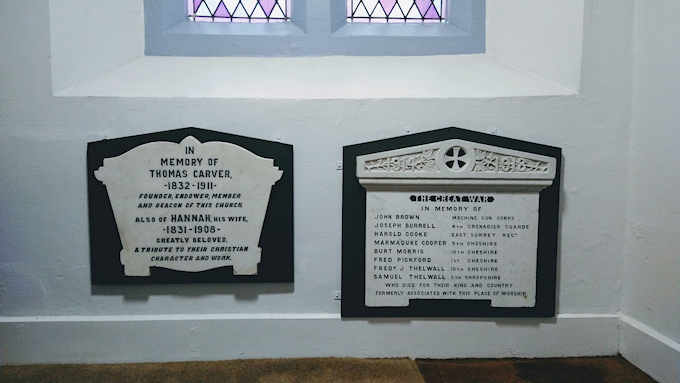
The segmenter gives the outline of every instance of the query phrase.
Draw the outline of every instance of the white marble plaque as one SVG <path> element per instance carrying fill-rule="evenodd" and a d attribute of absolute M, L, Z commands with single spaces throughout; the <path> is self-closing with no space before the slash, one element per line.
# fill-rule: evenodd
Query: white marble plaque
<path fill-rule="evenodd" d="M 534 307 L 536 300 L 536 280 L 539 192 L 551 184 L 555 174 L 555 159 L 543 156 L 460 140 L 450 140 L 357 157 L 357 175 L 361 184 L 366 188 L 365 303 L 368 307 L 407 307 L 411 299 L 489 300 L 492 307 Z"/>
<path fill-rule="evenodd" d="M 149 276 L 151 266 L 189 272 L 197 272 L 225 266 L 233 266 L 234 275 L 257 275 L 261 251 L 258 245 L 272 186 L 281 178 L 283 172 L 273 165 L 273 159 L 262 158 L 239 146 L 224 142 L 201 142 L 189 135 L 180 144 L 169 142 L 154 142 L 141 145 L 117 157 L 104 159 L 104 165 L 95 171 L 95 177 L 105 184 L 123 247 L 120 257 L 126 276 Z"/>

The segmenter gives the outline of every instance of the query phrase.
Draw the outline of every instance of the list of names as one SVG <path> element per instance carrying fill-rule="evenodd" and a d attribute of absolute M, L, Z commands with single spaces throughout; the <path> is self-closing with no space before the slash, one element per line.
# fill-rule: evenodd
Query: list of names
<path fill-rule="evenodd" d="M 538 219 L 538 193 L 465 193 L 372 191 L 367 193 L 365 300 L 367 307 L 392 307 L 407 306 L 412 299 L 489 300 L 492 307 L 531 307 L 535 306 L 537 229 Z"/>

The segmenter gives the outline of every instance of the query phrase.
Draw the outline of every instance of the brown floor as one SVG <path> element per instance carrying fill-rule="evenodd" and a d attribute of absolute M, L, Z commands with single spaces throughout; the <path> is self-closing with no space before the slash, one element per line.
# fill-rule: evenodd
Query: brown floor
<path fill-rule="evenodd" d="M 213 382 L 264 383 L 272 382 L 283 383 L 331 382 L 344 383 L 364 382 L 369 383 L 424 383 L 473 382 L 494 383 L 538 383 L 542 382 L 559 383 L 651 383 L 655 381 L 621 357 L 540 359 L 473 359 L 439 360 L 328 358 L 281 359 L 261 360 L 240 360 L 209 362 L 192 362 L 92 365 L 46 365 L 0 366 L 0 383 L 25 382 L 57 383 L 100 382 L 180 382 L 189 383 L 194 382 L 209 383 Z"/>
<path fill-rule="evenodd" d="M 496 360 L 482 359 L 434 360 L 415 360 L 427 383 L 446 383 L 461 382 L 472 383 L 476 382 L 485 383 L 544 383 L 654 383 L 653 379 L 620 356 L 610 357 L 582 358 L 530 359 L 500 359 Z"/>

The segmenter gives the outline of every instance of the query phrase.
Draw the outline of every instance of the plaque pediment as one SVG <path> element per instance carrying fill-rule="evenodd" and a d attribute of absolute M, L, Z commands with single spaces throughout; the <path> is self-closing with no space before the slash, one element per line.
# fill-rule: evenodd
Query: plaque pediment
<path fill-rule="evenodd" d="M 362 186 L 375 188 L 384 185 L 456 185 L 460 187 L 488 185 L 511 188 L 522 187 L 534 187 L 543 188 L 551 184 L 556 172 L 556 162 L 554 158 L 540 155 L 458 139 L 453 139 L 359 156 L 357 160 L 356 174 Z"/>

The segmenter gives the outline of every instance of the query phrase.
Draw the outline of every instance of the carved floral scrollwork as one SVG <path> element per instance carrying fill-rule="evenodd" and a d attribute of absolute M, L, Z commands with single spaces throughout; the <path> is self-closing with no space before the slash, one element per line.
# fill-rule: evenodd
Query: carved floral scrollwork
<path fill-rule="evenodd" d="M 534 173 L 543 173 L 548 172 L 549 166 L 547 162 L 533 160 L 525 158 L 500 154 L 498 153 L 476 149 L 476 161 L 473 172 L 511 172 Z"/>
<path fill-rule="evenodd" d="M 437 172 L 436 165 L 435 150 L 426 150 L 421 152 L 373 160 L 365 162 L 365 172 Z"/>

